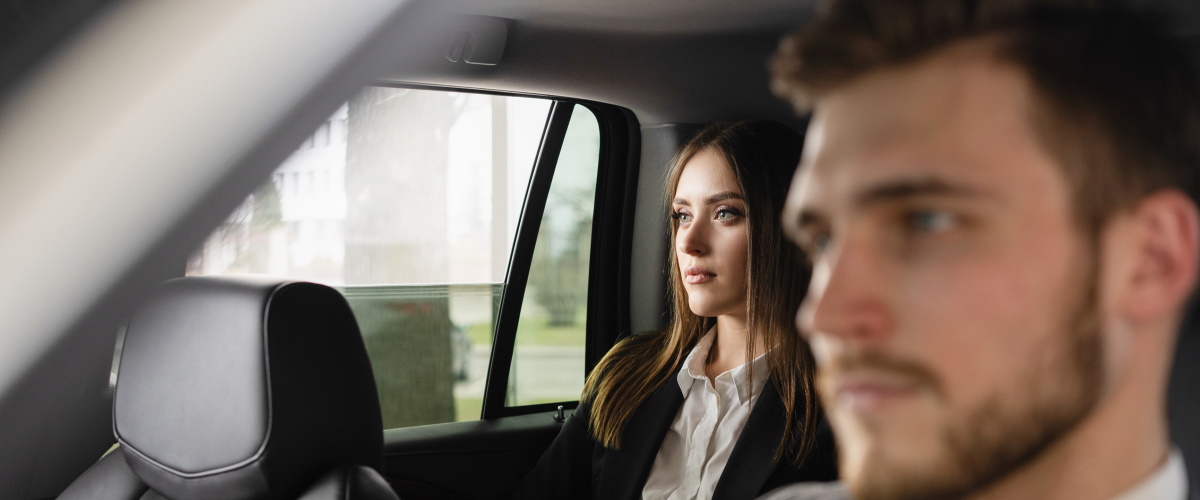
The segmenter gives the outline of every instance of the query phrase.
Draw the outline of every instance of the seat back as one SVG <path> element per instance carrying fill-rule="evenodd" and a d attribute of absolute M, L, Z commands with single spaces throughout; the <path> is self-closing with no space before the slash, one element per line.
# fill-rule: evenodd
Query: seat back
<path fill-rule="evenodd" d="M 78 479 L 63 495 L 106 499 L 95 492 L 112 490 L 113 498 L 149 498 L 160 496 L 176 499 L 332 498 L 320 492 L 357 492 L 365 498 L 389 498 L 392 493 L 375 470 L 382 465 L 382 423 L 372 371 L 356 322 L 343 296 L 333 289 L 318 284 L 246 277 L 190 277 L 165 282 L 154 296 L 132 316 L 128 324 L 114 398 L 114 433 L 120 446 Z M 329 483 L 346 486 L 331 489 Z"/>

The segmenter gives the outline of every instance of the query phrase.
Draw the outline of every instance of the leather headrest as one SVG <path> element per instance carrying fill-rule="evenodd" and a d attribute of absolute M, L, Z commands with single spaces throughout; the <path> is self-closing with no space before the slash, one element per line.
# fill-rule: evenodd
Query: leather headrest
<path fill-rule="evenodd" d="M 317 284 L 244 277 L 188 277 L 165 282 L 152 298 L 132 316 L 127 328 L 114 399 L 114 431 L 134 472 L 153 489 L 171 498 L 252 498 L 295 497 L 307 484 L 338 464 L 360 464 L 379 469 L 382 458 L 382 421 L 372 371 L 356 322 L 344 298 L 334 289 Z"/>

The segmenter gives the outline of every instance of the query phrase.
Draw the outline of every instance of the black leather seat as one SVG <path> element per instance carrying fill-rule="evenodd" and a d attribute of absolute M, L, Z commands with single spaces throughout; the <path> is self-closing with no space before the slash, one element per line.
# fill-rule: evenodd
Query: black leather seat
<path fill-rule="evenodd" d="M 377 471 L 382 461 L 382 423 L 371 367 L 355 319 L 341 294 L 323 285 L 253 278 L 191 277 L 165 282 L 155 296 L 134 314 L 128 325 L 114 397 L 114 433 L 120 445 L 76 480 L 59 498 L 114 499 L 288 499 L 397 498 Z"/>

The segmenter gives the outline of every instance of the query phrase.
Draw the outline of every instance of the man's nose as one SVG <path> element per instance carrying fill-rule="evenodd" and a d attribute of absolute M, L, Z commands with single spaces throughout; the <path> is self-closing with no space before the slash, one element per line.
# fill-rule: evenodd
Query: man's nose
<path fill-rule="evenodd" d="M 833 337 L 843 342 L 862 344 L 877 344 L 890 336 L 894 328 L 894 318 L 886 299 L 884 269 L 879 256 L 875 255 L 867 245 L 850 240 L 843 243 L 836 243 L 815 264 L 808 294 L 797 313 L 797 326 L 803 334 L 810 337 L 816 335 Z"/>

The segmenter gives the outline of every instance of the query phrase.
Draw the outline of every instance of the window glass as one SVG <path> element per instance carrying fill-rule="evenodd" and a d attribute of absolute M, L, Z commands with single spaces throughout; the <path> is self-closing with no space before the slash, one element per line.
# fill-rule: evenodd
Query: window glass
<path fill-rule="evenodd" d="M 599 127 L 595 115 L 584 106 L 574 105 L 549 192 L 535 247 L 517 331 L 506 405 L 513 406 L 578 400 L 584 382 L 588 278 L 593 216 L 600 144 Z"/>
<path fill-rule="evenodd" d="M 343 292 L 357 317 L 375 371 L 385 428 L 475 419 L 480 415 L 496 312 L 529 179 L 551 104 L 548 100 L 422 90 L 369 87 L 338 109 L 212 234 L 188 262 L 188 274 L 263 273 L 329 284 Z"/>

